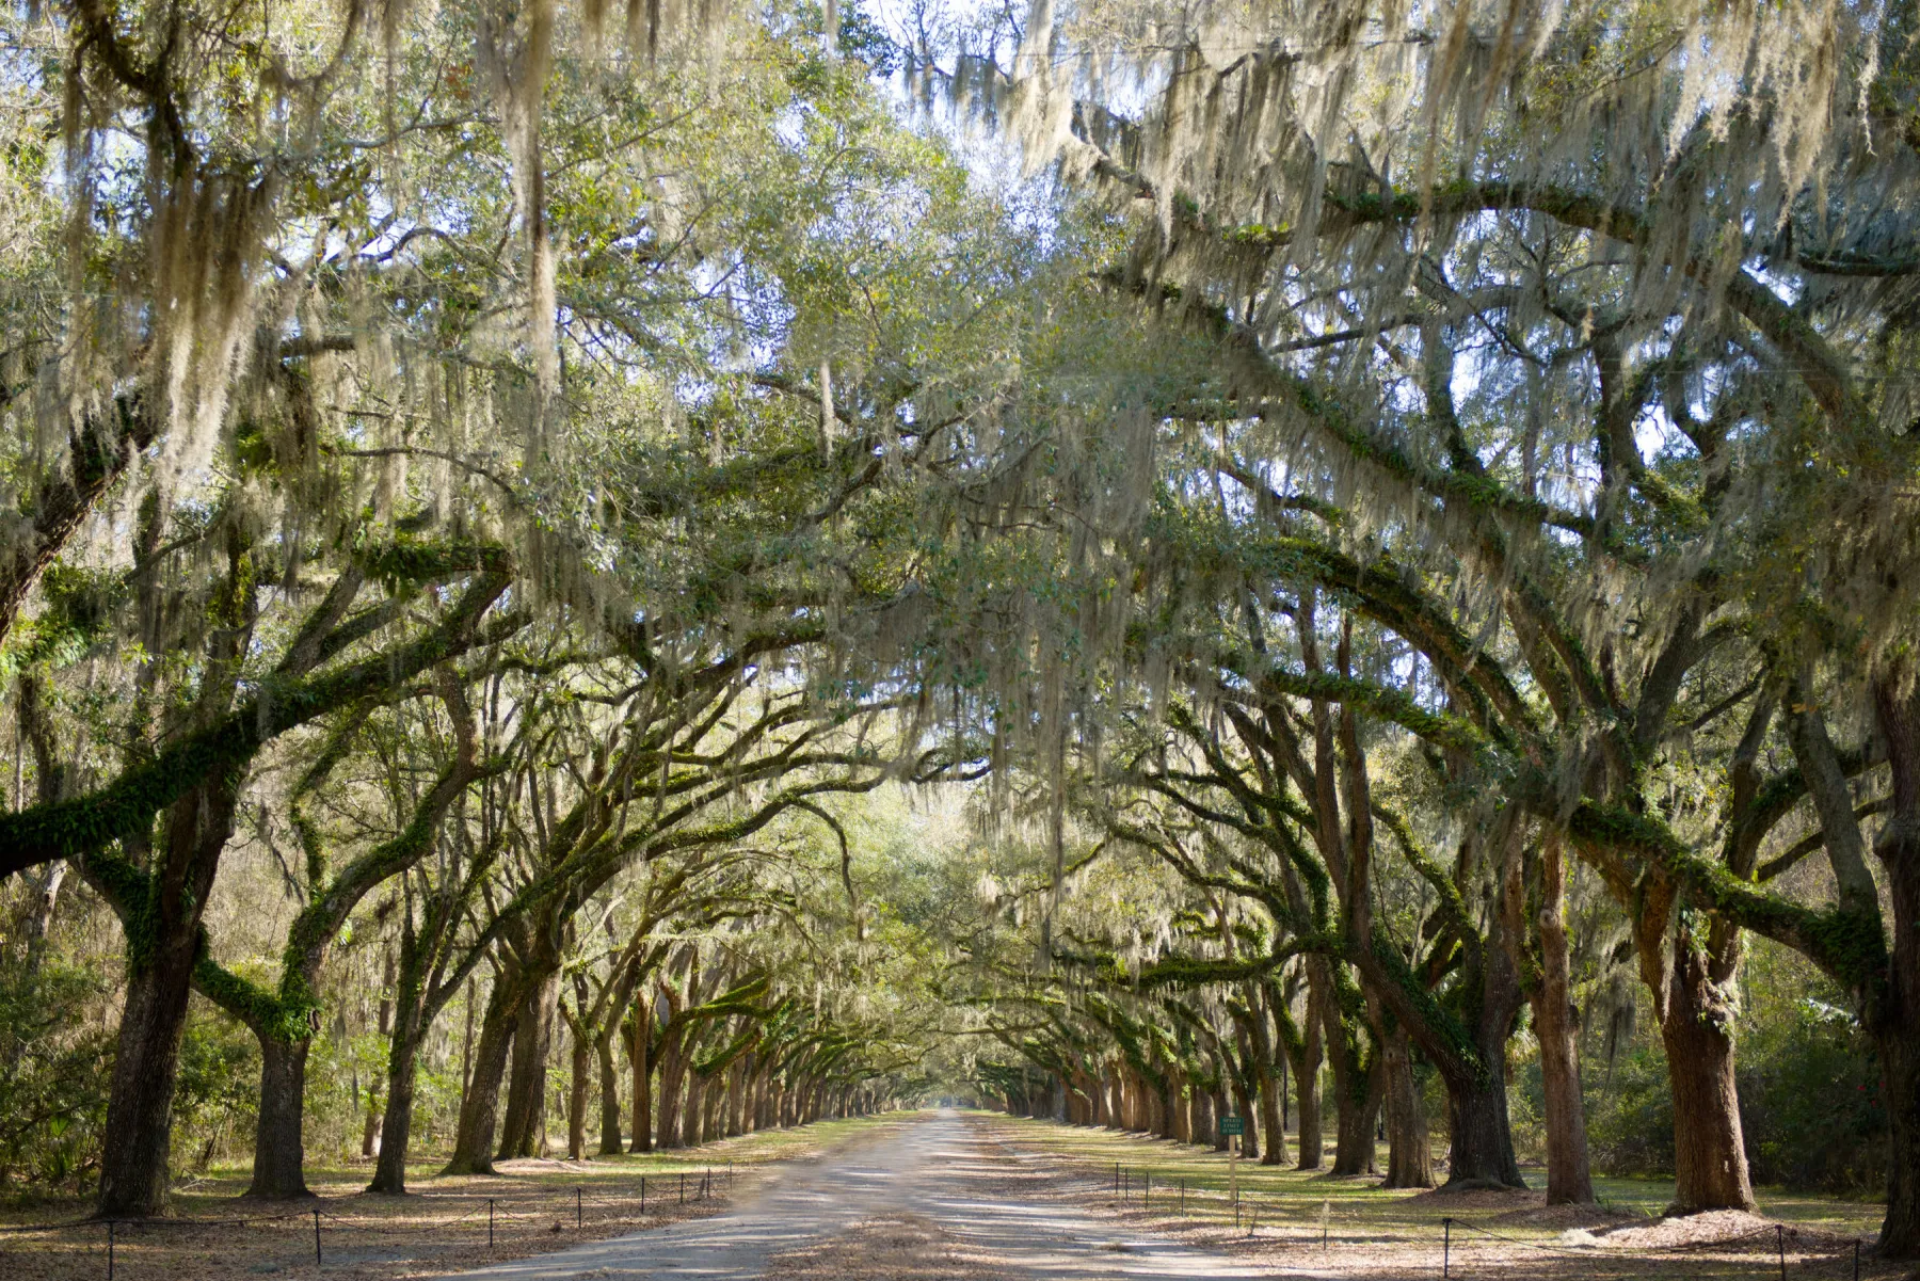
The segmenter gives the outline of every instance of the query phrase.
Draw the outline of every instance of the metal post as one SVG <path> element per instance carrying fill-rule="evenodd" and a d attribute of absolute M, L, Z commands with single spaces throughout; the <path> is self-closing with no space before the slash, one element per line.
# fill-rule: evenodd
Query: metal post
<path fill-rule="evenodd" d="M 494 1245 L 494 1216 L 495 1204 L 493 1198 L 488 1198 L 488 1211 L 489 1249 L 492 1249 Z"/>
<path fill-rule="evenodd" d="M 108 1281 L 112 1281 L 114 1274 L 114 1259 L 115 1223 L 112 1219 L 107 1222 L 109 1236 L 108 1265 Z M 1856 1250 L 1856 1273 L 1857 1271 L 1857 1248 Z"/>
<path fill-rule="evenodd" d="M 646 1212 L 646 1177 L 642 1174 L 640 1185 L 640 1213 L 644 1216 Z"/>
<path fill-rule="evenodd" d="M 315 1256 L 317 1267 L 322 1265 L 320 1212 L 317 1207 L 313 1211 Z"/>
<path fill-rule="evenodd" d="M 1122 1199 L 1124 1203 L 1130 1196 L 1131 1169 L 1123 1171 Z"/>
<path fill-rule="evenodd" d="M 1861 1241 L 1857 1237 L 1854 1244 L 1853 1257 L 1853 1281 L 1859 1281 L 1860 1267 Z"/>
<path fill-rule="evenodd" d="M 1237 1173 L 1238 1162 L 1243 1141 L 1242 1136 L 1235 1134 L 1232 1138 L 1230 1153 L 1230 1193 L 1233 1204 L 1235 1225 L 1236 1229 L 1239 1227 L 1240 1213 Z"/>
<path fill-rule="evenodd" d="M 1182 1177 L 1180 1184 L 1179 1213 L 1181 1217 L 1185 1217 L 1186 1182 Z"/>
<path fill-rule="evenodd" d="M 576 1190 L 576 1225 L 577 1229 L 583 1227 L 583 1190 L 577 1187 Z"/>
<path fill-rule="evenodd" d="M 678 1199 L 680 1204 L 684 1205 L 686 1199 L 685 1194 L 685 1171 L 679 1172 L 678 1187 Z"/>
<path fill-rule="evenodd" d="M 1143 1210 L 1147 1208 L 1150 1203 L 1151 1175 L 1150 1170 L 1143 1172 Z"/>
<path fill-rule="evenodd" d="M 1786 1281 L 1786 1267 L 1784 1259 L 1784 1224 L 1776 1224 L 1776 1237 L 1781 1281 Z"/>
<path fill-rule="evenodd" d="M 1114 1190 L 1116 1195 L 1119 1194 L 1121 1187 L 1121 1166 L 1119 1162 L 1116 1162 L 1114 1168 Z"/>
<path fill-rule="evenodd" d="M 1444 1237 L 1443 1242 L 1443 1278 L 1450 1278 L 1450 1240 L 1451 1218 L 1446 1216 L 1443 1220 Z"/>

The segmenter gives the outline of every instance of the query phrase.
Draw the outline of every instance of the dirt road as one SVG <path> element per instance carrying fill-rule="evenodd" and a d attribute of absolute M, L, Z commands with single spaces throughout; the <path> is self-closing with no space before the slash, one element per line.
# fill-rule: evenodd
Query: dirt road
<path fill-rule="evenodd" d="M 743 1281 L 815 1273 L 804 1261 L 823 1250 L 836 1251 L 854 1277 L 863 1271 L 854 1244 L 878 1222 L 920 1225 L 913 1249 L 928 1258 L 888 1262 L 889 1275 L 959 1273 L 1017 1281 L 1094 1281 L 1109 1278 L 1230 1281 L 1274 1274 L 1180 1244 L 1128 1232 L 1056 1198 L 1034 1196 L 1036 1174 L 958 1115 L 945 1113 L 900 1124 L 869 1141 L 785 1171 L 760 1193 L 725 1214 L 459 1275 L 501 1281 L 700 1278 L 704 1281 Z"/>

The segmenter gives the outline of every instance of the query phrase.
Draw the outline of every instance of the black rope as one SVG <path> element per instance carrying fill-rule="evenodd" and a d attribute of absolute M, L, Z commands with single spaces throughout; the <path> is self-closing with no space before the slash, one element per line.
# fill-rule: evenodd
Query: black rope
<path fill-rule="evenodd" d="M 105 1228 L 109 1223 L 122 1227 L 151 1229 L 241 1226 L 310 1218 L 311 1209 L 281 1215 L 213 1218 L 162 1217 L 140 1218 L 91 1218 L 51 1224 L 0 1227 L 0 1232 L 7 1235 L 52 1232 L 86 1228 Z"/>

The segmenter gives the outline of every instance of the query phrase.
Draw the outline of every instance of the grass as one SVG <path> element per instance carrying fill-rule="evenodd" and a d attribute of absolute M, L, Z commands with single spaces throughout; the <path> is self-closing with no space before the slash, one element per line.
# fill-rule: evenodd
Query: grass
<path fill-rule="evenodd" d="M 887 1117 L 829 1120 L 717 1141 L 695 1149 L 596 1157 L 584 1162 L 544 1159 L 501 1162 L 498 1175 L 440 1177 L 436 1163 L 409 1167 L 410 1196 L 398 1198 L 365 1194 L 372 1162 L 320 1166 L 306 1171 L 313 1200 L 263 1203 L 242 1198 L 250 1174 L 245 1167 L 221 1167 L 176 1189 L 166 1221 L 115 1228 L 115 1278 L 196 1277 L 214 1281 L 268 1275 L 291 1279 L 323 1275 L 385 1281 L 440 1275 L 720 1211 L 731 1193 L 748 1190 L 765 1167 L 855 1140 L 889 1122 Z M 0 1280 L 77 1281 L 106 1276 L 107 1231 L 101 1224 L 87 1224 L 50 1231 L 0 1234 Z M 84 1219 L 92 1205 L 78 1197 L 0 1210 L 0 1229 Z M 314 1211 L 319 1213 L 322 1264 L 314 1262 Z M 702 1179 L 711 1172 L 711 1197 L 701 1198 Z"/>
<path fill-rule="evenodd" d="M 1644 1276 L 1779 1276 L 1777 1250 L 1782 1244 L 1791 1278 L 1850 1278 L 1853 1241 L 1877 1231 L 1881 1208 L 1870 1203 L 1766 1188 L 1760 1194 L 1762 1214 L 1783 1225 L 1782 1236 L 1744 1216 L 1724 1215 L 1654 1224 L 1674 1193 L 1671 1179 L 1597 1178 L 1598 1207 L 1544 1207 L 1544 1193 L 1452 1192 L 1383 1189 L 1376 1176 L 1349 1177 L 1239 1161 L 1240 1227 L 1228 1195 L 1231 1167 L 1225 1154 L 1143 1135 L 976 1113 L 983 1131 L 1063 1172 L 1079 1174 L 1082 1200 L 1096 1199 L 1126 1221 L 1213 1247 L 1249 1252 L 1254 1258 L 1359 1278 L 1441 1275 L 1447 1219 L 1451 1219 L 1451 1275 L 1603 1278 Z M 1862 1277 L 1898 1275 L 1867 1254 Z M 1544 1170 L 1525 1171 L 1533 1188 L 1544 1189 Z M 1584 1234 L 1625 1232 L 1603 1246 Z"/>

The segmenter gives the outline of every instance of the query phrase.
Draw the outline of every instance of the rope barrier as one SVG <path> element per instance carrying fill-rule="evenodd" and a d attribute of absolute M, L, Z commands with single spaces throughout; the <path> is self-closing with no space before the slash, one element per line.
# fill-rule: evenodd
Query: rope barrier
<path fill-rule="evenodd" d="M 73 1220 L 60 1223 L 0 1227 L 0 1234 L 14 1235 L 53 1232 L 84 1228 L 99 1228 L 111 1223 L 124 1227 L 149 1228 L 176 1228 L 242 1226 L 308 1218 L 310 1211 L 303 1210 L 280 1215 L 219 1218 L 215 1219 L 154 1217 L 146 1218 L 111 1217 Z"/>
<path fill-rule="evenodd" d="M 1822 1265 L 1851 1265 L 1853 1281 L 1859 1281 L 1863 1243 L 1860 1238 L 1846 1239 L 1814 1229 L 1773 1223 L 1721 1238 L 1668 1245 L 1611 1244 L 1603 1235 L 1577 1242 L 1527 1240 L 1490 1229 L 1472 1221 L 1448 1216 L 1441 1219 L 1442 1274 L 1451 1281 L 1453 1244 L 1451 1231 L 1456 1226 L 1501 1244 L 1589 1262 L 1610 1258 L 1654 1259 L 1694 1256 L 1735 1255 L 1726 1262 L 1750 1269 L 1756 1260 L 1765 1260 L 1770 1270 L 1777 1264 L 1781 1281 L 1788 1281 L 1789 1246 L 1794 1246 L 1794 1266 L 1803 1271 Z M 1130 1203 L 1136 1182 L 1140 1188 L 1142 1209 L 1148 1209 L 1153 1170 L 1114 1162 L 1110 1190 L 1123 1203 Z M 1214 1202 L 1223 1214 L 1240 1208 L 1225 1191 L 1190 1187 L 1185 1178 L 1179 1179 L 1178 1216 L 1187 1217 L 1189 1196 L 1200 1207 Z M 1249 1199 L 1257 1215 L 1262 1206 L 1277 1215 L 1277 1204 Z M 1322 1215 L 1323 1249 L 1328 1224 Z M 1167 1176 L 1161 1175 L 1162 1188 L 1167 1186 Z"/>
<path fill-rule="evenodd" d="M 586 1196 L 584 1186 L 514 1199 L 457 1193 L 420 1193 L 420 1202 L 473 1200 L 476 1205 L 447 1221 L 424 1220 L 392 1224 L 345 1218 L 320 1204 L 282 1214 L 211 1218 L 93 1218 L 0 1227 L 0 1237 L 106 1229 L 107 1281 L 113 1281 L 116 1269 L 116 1248 L 122 1229 L 184 1229 L 246 1226 L 312 1220 L 315 1265 L 324 1266 L 322 1224 L 331 1223 L 335 1232 L 383 1236 L 414 1236 L 448 1231 L 486 1211 L 489 1250 L 494 1247 L 498 1219 L 518 1224 L 543 1223 L 548 1212 L 563 1210 L 570 1191 L 577 1230 L 584 1230 L 586 1202 L 612 1211 L 612 1215 L 596 1216 L 597 1223 L 609 1219 L 635 1221 L 647 1218 L 648 1177 L 642 1175 L 638 1197 Z M 716 1197 L 714 1169 L 677 1172 L 683 1204 L 688 1172 L 697 1175 L 693 1201 L 702 1202 Z M 563 1230 L 562 1218 L 556 1217 L 548 1233 Z M 507 1207 L 541 1208 L 528 1214 L 517 1213 Z M 730 1161 L 724 1175 L 730 1188 L 734 1177 Z"/>

